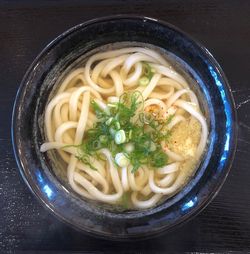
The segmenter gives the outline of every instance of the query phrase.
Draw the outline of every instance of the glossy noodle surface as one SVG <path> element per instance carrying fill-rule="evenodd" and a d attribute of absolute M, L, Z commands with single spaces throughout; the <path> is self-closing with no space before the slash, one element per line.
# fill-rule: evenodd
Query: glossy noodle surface
<path fill-rule="evenodd" d="M 127 209 L 145 209 L 153 207 L 161 200 L 175 194 L 188 180 L 195 170 L 206 145 L 208 134 L 207 122 L 200 108 L 196 94 L 191 90 L 186 80 L 170 66 L 164 56 L 153 50 L 141 47 L 133 47 L 97 53 L 89 57 L 83 66 L 73 70 L 62 80 L 56 93 L 47 105 L 44 118 L 46 136 L 47 140 L 41 147 L 41 151 L 45 152 L 55 148 L 59 157 L 65 162 L 68 182 L 73 190 L 84 198 L 121 206 Z"/>

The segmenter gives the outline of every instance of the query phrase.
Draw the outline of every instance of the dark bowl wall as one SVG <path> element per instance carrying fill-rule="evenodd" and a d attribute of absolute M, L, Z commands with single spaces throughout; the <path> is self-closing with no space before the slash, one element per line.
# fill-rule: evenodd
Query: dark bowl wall
<path fill-rule="evenodd" d="M 123 239 L 145 237 L 154 235 L 181 223 L 200 211 L 212 198 L 222 185 L 229 170 L 236 146 L 235 140 L 236 134 L 235 126 L 236 118 L 232 97 L 228 89 L 227 81 L 218 64 L 206 49 L 177 29 L 168 24 L 151 19 L 138 17 L 128 17 L 122 16 L 99 19 L 79 25 L 66 32 L 53 41 L 36 59 L 28 70 L 17 95 L 13 116 L 12 135 L 16 157 L 22 176 L 32 191 L 42 203 L 61 219 L 76 228 L 100 237 L 108 237 L 112 239 Z M 40 153 L 39 148 L 44 138 L 44 134 L 42 130 L 42 115 L 48 99 L 58 78 L 79 56 L 105 44 L 128 41 L 148 43 L 162 48 L 181 59 L 180 65 L 185 65 L 187 70 L 198 83 L 200 92 L 207 101 L 202 101 L 205 111 L 209 112 L 210 124 L 210 132 L 207 153 L 194 177 L 181 192 L 155 208 L 144 211 L 122 213 L 112 212 L 104 209 L 100 206 L 84 201 L 76 195 L 69 192 L 55 176 L 51 169 L 50 161 L 46 155 Z"/>

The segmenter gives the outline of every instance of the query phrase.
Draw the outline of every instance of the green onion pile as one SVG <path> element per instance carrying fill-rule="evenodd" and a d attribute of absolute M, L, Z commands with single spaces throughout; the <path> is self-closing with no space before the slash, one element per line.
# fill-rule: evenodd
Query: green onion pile
<path fill-rule="evenodd" d="M 144 101 L 140 92 L 136 91 L 130 93 L 128 92 L 121 95 L 117 103 L 111 103 L 107 104 L 108 110 L 102 110 L 94 100 L 91 101 L 91 106 L 98 120 L 91 129 L 87 130 L 81 145 L 79 147 L 79 154 L 77 158 L 94 169 L 95 169 L 91 164 L 91 158 L 102 159 L 98 152 L 100 149 L 107 148 L 111 153 L 114 159 L 115 165 L 122 167 L 132 166 L 132 172 L 134 173 L 142 166 L 146 166 L 153 169 L 161 168 L 167 164 L 168 158 L 166 154 L 163 150 L 160 143 L 164 140 L 167 141 L 171 133 L 165 127 L 170 122 L 172 117 L 165 120 L 159 119 L 151 113 L 147 113 L 143 111 L 144 105 Z"/>

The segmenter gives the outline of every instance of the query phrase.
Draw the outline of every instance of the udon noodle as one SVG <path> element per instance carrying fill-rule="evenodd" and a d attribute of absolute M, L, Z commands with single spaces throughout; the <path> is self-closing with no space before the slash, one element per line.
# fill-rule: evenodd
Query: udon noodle
<path fill-rule="evenodd" d="M 46 107 L 44 119 L 45 127 L 46 141 L 40 148 L 43 153 L 54 148 L 65 164 L 68 182 L 73 190 L 86 199 L 94 200 L 109 204 L 121 204 L 128 201 L 130 209 L 144 209 L 154 207 L 163 197 L 167 198 L 175 194 L 186 182 L 188 178 L 194 171 L 206 146 L 208 131 L 206 120 L 200 108 L 196 94 L 192 91 L 184 77 L 177 73 L 162 55 L 151 49 L 139 47 L 130 47 L 93 54 L 80 68 L 72 70 L 61 82 L 57 91 Z M 124 112 L 131 112 L 126 116 Z"/>

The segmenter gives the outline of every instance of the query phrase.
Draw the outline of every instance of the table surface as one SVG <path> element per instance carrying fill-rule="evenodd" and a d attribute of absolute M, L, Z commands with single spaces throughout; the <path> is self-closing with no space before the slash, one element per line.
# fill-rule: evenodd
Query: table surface
<path fill-rule="evenodd" d="M 0 1 L 0 108 L 0 250 L 11 251 L 45 251 L 50 250 L 59 252 L 63 251 L 82 251 L 88 253 L 112 253 L 121 252 L 150 253 L 172 251 L 183 252 L 250 251 L 250 103 L 250 83 L 249 79 L 250 69 L 250 1 L 194 1 L 190 0 L 174 1 L 121 1 L 103 1 L 99 0 L 83 1 L 17 1 Z M 19 174 L 12 150 L 10 132 L 11 112 L 15 96 L 21 80 L 26 70 L 37 54 L 54 38 L 67 29 L 86 20 L 102 16 L 122 13 L 138 14 L 158 18 L 173 24 L 187 32 L 207 47 L 221 65 L 229 81 L 235 100 L 238 113 L 238 125 L 239 131 L 237 152 L 231 171 L 223 187 L 215 199 L 197 217 L 173 231 L 151 240 L 129 243 L 110 242 L 89 237 L 72 229 L 59 221 L 44 208 L 32 195 Z"/>

